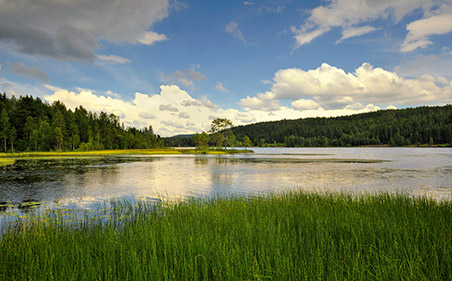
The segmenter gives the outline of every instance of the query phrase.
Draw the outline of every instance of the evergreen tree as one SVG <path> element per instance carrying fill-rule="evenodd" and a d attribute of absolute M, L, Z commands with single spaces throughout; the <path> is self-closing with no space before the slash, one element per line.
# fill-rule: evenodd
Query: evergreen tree
<path fill-rule="evenodd" d="M 7 140 L 10 135 L 10 124 L 8 114 L 6 110 L 7 109 L 3 109 L 1 113 L 0 120 L 0 139 L 4 140 L 3 141 L 3 146 L 5 153 L 7 150 Z"/>

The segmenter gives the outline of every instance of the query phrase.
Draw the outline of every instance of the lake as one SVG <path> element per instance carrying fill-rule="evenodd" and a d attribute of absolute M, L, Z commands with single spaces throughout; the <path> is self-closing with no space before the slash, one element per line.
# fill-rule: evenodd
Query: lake
<path fill-rule="evenodd" d="M 413 196 L 425 195 L 442 200 L 450 200 L 452 196 L 452 148 L 388 148 L 252 148 L 256 152 L 252 154 L 220 155 L 165 155 L 59 159 L 31 160 L 19 160 L 12 166 L 0 168 L 0 201 L 6 201 L 18 204 L 26 200 L 57 202 L 79 207 L 88 207 L 102 201 L 114 199 L 147 199 L 151 198 L 177 200 L 195 197 L 242 195 L 257 196 L 291 190 L 300 190 L 326 192 L 402 192 Z"/>

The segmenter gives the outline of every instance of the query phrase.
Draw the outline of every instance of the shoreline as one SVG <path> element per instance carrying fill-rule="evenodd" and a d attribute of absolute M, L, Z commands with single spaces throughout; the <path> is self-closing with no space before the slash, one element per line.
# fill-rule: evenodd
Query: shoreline
<path fill-rule="evenodd" d="M 205 150 L 186 148 L 181 149 L 169 148 L 163 148 L 159 149 L 137 149 L 115 150 L 104 150 L 82 151 L 59 151 L 37 152 L 16 152 L 0 153 L 0 166 L 12 165 L 16 159 L 27 159 L 50 158 L 70 158 L 93 157 L 115 156 L 128 155 L 166 155 L 189 154 L 224 154 L 247 153 L 253 153 L 253 150 L 243 149 L 239 150 L 233 149 L 209 149 Z"/>

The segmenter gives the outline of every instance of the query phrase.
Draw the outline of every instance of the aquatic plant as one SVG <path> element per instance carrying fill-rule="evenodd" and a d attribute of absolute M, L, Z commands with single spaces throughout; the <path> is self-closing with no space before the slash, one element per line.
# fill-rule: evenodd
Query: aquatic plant
<path fill-rule="evenodd" d="M 0 280 L 7 280 L 261 280 L 265 279 L 282 280 L 427 280 L 452 280 L 452 203 L 448 201 L 435 201 L 424 197 L 414 198 L 399 194 L 359 195 L 321 194 L 295 192 L 265 197 L 240 197 L 205 199 L 193 199 L 175 204 L 117 201 L 104 210 L 106 217 L 92 220 L 87 216 L 79 218 L 76 223 L 64 223 L 64 216 L 70 214 L 69 210 L 52 213 L 48 217 L 36 214 L 37 218 L 10 228 L 0 241 Z"/>

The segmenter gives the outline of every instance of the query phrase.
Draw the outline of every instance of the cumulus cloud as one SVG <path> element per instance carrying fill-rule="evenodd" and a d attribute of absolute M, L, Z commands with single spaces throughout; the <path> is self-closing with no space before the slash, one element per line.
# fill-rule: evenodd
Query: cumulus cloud
<path fill-rule="evenodd" d="M 7 68 L 8 71 L 20 76 L 36 79 L 37 79 L 43 82 L 47 82 L 51 80 L 50 79 L 46 72 L 41 69 L 40 67 L 34 66 L 28 66 L 21 62 L 17 63 L 8 63 Z"/>
<path fill-rule="evenodd" d="M 317 109 L 321 106 L 318 103 L 312 100 L 306 99 L 299 99 L 295 101 L 291 103 L 291 104 L 294 109 L 301 110 L 308 110 Z"/>
<path fill-rule="evenodd" d="M 156 118 L 156 116 L 155 115 L 148 112 L 141 112 L 137 115 L 142 118 L 151 120 Z"/>
<path fill-rule="evenodd" d="M 177 112 L 179 111 L 178 108 L 174 107 L 170 104 L 164 105 L 163 104 L 159 106 L 159 110 L 162 111 L 166 111 Z"/>
<path fill-rule="evenodd" d="M 265 93 L 261 93 L 254 97 L 247 97 L 238 103 L 248 109 L 258 109 L 270 111 L 277 110 L 277 106 L 271 107 L 277 104 L 281 99 L 292 101 L 291 106 L 296 110 L 329 109 L 356 109 L 356 103 L 368 104 L 391 105 L 443 104 L 452 101 L 452 86 L 450 81 L 441 76 L 423 75 L 416 78 L 408 78 L 400 77 L 397 73 L 374 67 L 368 63 L 364 63 L 352 73 L 348 72 L 325 63 L 316 69 L 306 71 L 298 68 L 282 69 L 275 73 L 271 90 Z M 355 107 L 346 108 L 351 105 L 355 105 Z"/>
<path fill-rule="evenodd" d="M 133 101 L 127 102 L 121 99 L 103 95 L 97 95 L 89 90 L 81 89 L 77 92 L 70 91 L 47 85 L 47 89 L 53 91 L 53 94 L 44 96 L 45 100 L 50 103 L 60 99 L 68 108 L 73 109 L 81 105 L 88 110 L 95 112 L 103 111 L 113 113 L 115 112 L 121 115 L 121 122 L 123 122 L 128 126 L 141 127 L 153 126 L 155 132 L 164 136 L 169 136 L 179 134 L 188 134 L 196 132 L 207 131 L 210 126 L 209 116 L 216 116 L 230 119 L 235 123 L 241 123 L 233 117 L 240 111 L 233 109 L 223 109 L 216 106 L 210 101 L 209 107 L 203 105 L 201 100 L 195 99 L 175 85 L 165 86 L 160 86 L 160 93 L 151 95 L 136 93 Z M 190 104 L 190 106 L 183 106 L 182 104 Z M 181 120 L 187 120 L 187 122 L 181 122 Z M 179 115 L 174 113 L 179 111 Z M 205 99 L 204 103 L 209 100 Z"/>
<path fill-rule="evenodd" d="M 254 122 L 256 121 L 256 117 L 253 115 L 249 113 L 240 113 L 242 112 L 238 113 L 234 116 L 236 120 L 238 120 L 242 122 L 243 123 L 249 123 Z"/>
<path fill-rule="evenodd" d="M 97 58 L 100 60 L 112 63 L 123 64 L 130 63 L 130 61 L 129 59 L 114 55 L 97 55 Z"/>
<path fill-rule="evenodd" d="M 428 16 L 432 9 L 436 9 L 437 1 L 431 0 L 397 0 L 371 1 L 349 0 L 336 0 L 332 1 L 328 1 L 326 5 L 319 6 L 309 11 L 309 16 L 299 28 L 292 27 L 291 30 L 294 34 L 296 45 L 294 49 L 309 43 L 316 38 L 335 28 L 342 28 L 342 37 L 335 43 L 339 43 L 344 40 L 351 37 L 360 36 L 379 29 L 380 28 L 367 25 L 361 27 L 360 25 L 377 21 L 390 19 L 395 23 L 397 23 L 408 14 L 419 9 L 424 12 L 424 16 Z M 415 27 L 408 25 L 407 30 L 413 30 L 413 35 L 407 36 L 408 42 L 405 42 L 402 50 L 409 51 L 427 44 L 425 37 L 420 36 L 414 31 L 418 29 L 415 23 Z M 447 28 L 441 27 L 439 31 L 428 33 L 431 34 L 442 34 L 446 33 Z M 427 22 L 420 22 L 419 26 L 426 26 Z M 443 16 L 442 20 L 447 20 L 447 26 L 449 19 Z M 431 20 L 433 21 L 440 20 L 438 19 Z"/>
<path fill-rule="evenodd" d="M 247 41 L 241 31 L 238 26 L 239 24 L 233 20 L 226 25 L 225 30 L 226 32 L 231 34 L 236 38 L 240 40 L 245 43 L 247 43 Z"/>
<path fill-rule="evenodd" d="M 214 105 L 209 107 L 203 105 L 201 101 L 192 97 L 185 91 L 174 85 L 160 86 L 160 93 L 149 95 L 135 92 L 135 98 L 129 102 L 116 98 L 94 94 L 92 91 L 81 89 L 77 93 L 47 85 L 47 89 L 54 93 L 43 97 L 49 103 L 58 100 L 62 101 L 69 109 L 74 109 L 80 105 L 93 112 L 105 111 L 121 115 L 121 121 L 127 125 L 142 128 L 151 125 L 155 132 L 163 136 L 168 136 L 180 134 L 189 134 L 209 130 L 211 121 L 216 118 L 228 118 L 236 125 L 265 121 L 323 116 L 336 116 L 367 112 L 381 108 L 371 104 L 364 105 L 354 102 L 343 108 L 335 109 L 326 109 L 322 108 L 301 110 L 280 105 L 270 112 L 257 108 L 250 108 L 244 111 L 240 111 L 232 108 L 224 109 Z M 168 110 L 160 111 L 160 105 L 169 105 L 179 110 L 180 115 Z M 275 99 L 272 93 L 259 96 L 264 100 Z M 199 105 L 183 106 L 182 103 L 187 104 L 199 104 Z M 187 117 L 184 112 L 190 117 Z"/>
<path fill-rule="evenodd" d="M 249 110 L 254 110 L 271 111 L 278 110 L 280 109 L 279 100 L 277 100 L 272 92 L 267 92 L 265 93 L 260 93 L 255 97 L 251 97 L 247 96 L 247 97 L 240 100 L 238 104 L 245 108 Z"/>
<path fill-rule="evenodd" d="M 206 107 L 211 109 L 215 109 L 216 107 L 216 105 L 205 96 L 203 96 L 200 101 L 202 105 Z"/>
<path fill-rule="evenodd" d="M 452 102 L 452 84 L 447 78 L 430 75 L 422 75 L 415 78 L 400 77 L 397 73 L 364 63 L 351 73 L 325 63 L 318 68 L 307 70 L 296 68 L 282 69 L 276 72 L 269 91 L 244 98 L 238 102 L 244 109 L 222 108 L 217 106 L 205 96 L 197 99 L 175 85 L 162 85 L 158 94 L 149 94 L 135 93 L 134 99 L 129 102 L 107 95 L 97 95 L 91 91 L 82 89 L 78 93 L 46 85 L 54 93 L 43 98 L 49 102 L 60 100 L 72 109 L 80 105 L 94 112 L 104 111 L 109 112 L 117 112 L 123 116 L 120 120 L 129 126 L 143 127 L 152 125 L 156 133 L 167 136 L 205 131 L 209 130 L 211 120 L 218 118 L 228 118 L 236 125 L 266 121 L 312 117 L 328 117 L 354 114 L 378 110 L 382 108 L 395 108 L 395 106 L 438 105 Z M 3 81 L 0 77 L 0 87 Z"/>
<path fill-rule="evenodd" d="M 185 100 L 181 102 L 181 105 L 185 107 L 190 106 L 199 106 L 203 105 L 199 102 L 194 100 Z"/>
<path fill-rule="evenodd" d="M 180 118 L 189 119 L 190 117 L 190 115 L 186 112 L 180 112 L 178 116 Z"/>
<path fill-rule="evenodd" d="M 161 124 L 165 126 L 177 129 L 185 129 L 185 127 L 182 123 L 169 120 L 164 120 L 166 121 L 160 121 Z"/>
<path fill-rule="evenodd" d="M 22 0 L 24 1 L 0 1 L 0 43 L 11 45 L 17 52 L 26 54 L 46 56 L 64 60 L 89 61 L 93 62 L 96 58 L 95 51 L 99 45 L 99 40 L 104 40 L 115 43 L 123 42 L 148 44 L 163 40 L 162 36 L 150 30 L 155 22 L 159 21 L 168 16 L 168 0 L 147 0 L 113 1 L 106 0 L 94 1 L 74 1 L 70 0 L 46 1 Z"/>

